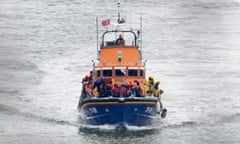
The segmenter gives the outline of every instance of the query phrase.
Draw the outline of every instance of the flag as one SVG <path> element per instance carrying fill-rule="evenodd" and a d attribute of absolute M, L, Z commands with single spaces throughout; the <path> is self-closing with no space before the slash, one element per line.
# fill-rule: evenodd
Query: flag
<path fill-rule="evenodd" d="M 105 26 L 110 25 L 110 19 L 107 19 L 102 21 L 102 26 Z"/>

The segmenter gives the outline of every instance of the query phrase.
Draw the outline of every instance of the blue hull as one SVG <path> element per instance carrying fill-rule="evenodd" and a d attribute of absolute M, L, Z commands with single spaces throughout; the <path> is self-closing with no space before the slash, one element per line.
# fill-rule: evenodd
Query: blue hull
<path fill-rule="evenodd" d="M 113 125 L 122 126 L 126 125 L 139 126 L 147 126 L 152 124 L 157 117 L 157 102 L 158 102 L 156 98 L 137 97 L 131 98 L 116 98 L 112 97 L 114 98 L 87 98 L 82 102 L 79 105 L 80 116 L 82 120 L 85 124 L 96 125 Z"/>

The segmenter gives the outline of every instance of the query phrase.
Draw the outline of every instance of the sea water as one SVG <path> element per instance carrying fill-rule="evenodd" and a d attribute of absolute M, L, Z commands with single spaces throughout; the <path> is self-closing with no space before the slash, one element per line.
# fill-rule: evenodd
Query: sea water
<path fill-rule="evenodd" d="M 97 60 L 96 27 L 95 22 L 97 17 L 101 20 L 117 14 L 117 1 L 97 0 L 93 1 L 81 0 L 73 0 L 69 1 L 59 0 L 38 1 L 34 0 L 0 0 L 0 144 L 50 143 L 65 144 L 121 144 L 125 143 L 152 144 L 162 143 L 167 144 L 199 144 L 206 143 L 217 144 L 221 143 L 230 144 L 238 144 L 240 140 L 240 87 L 240 0 L 234 0 L 147 0 L 122 0 L 120 10 L 127 23 L 139 27 L 139 19 L 142 15 L 143 35 L 143 60 L 146 60 L 147 76 L 152 76 L 161 82 L 160 87 L 164 90 L 163 105 L 169 110 L 166 119 L 160 121 L 154 128 L 144 127 L 129 127 L 125 130 L 115 130 L 112 126 L 90 127 L 81 124 L 77 108 L 78 101 L 81 90 L 81 80 L 92 68 L 92 60 Z"/>

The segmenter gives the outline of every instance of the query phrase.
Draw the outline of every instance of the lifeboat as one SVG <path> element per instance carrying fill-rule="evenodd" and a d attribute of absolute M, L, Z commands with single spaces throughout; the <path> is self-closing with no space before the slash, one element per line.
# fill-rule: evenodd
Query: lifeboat
<path fill-rule="evenodd" d="M 157 96 L 149 93 L 149 89 L 146 88 L 146 74 L 145 63 L 142 59 L 141 42 L 141 29 L 125 29 L 121 28 L 125 20 L 120 17 L 120 13 L 118 13 L 117 22 L 114 28 L 110 29 L 109 27 L 104 30 L 101 35 L 98 43 L 100 43 L 97 49 L 97 56 L 98 62 L 93 62 L 93 66 L 89 75 L 83 78 L 82 90 L 79 101 L 78 108 L 81 120 L 84 124 L 93 125 L 114 125 L 118 127 L 124 127 L 128 125 L 133 126 L 147 126 L 152 125 L 158 119 L 165 118 L 167 110 L 163 108 L 160 95 Z M 101 22 L 103 26 L 110 25 L 110 19 Z M 98 28 L 98 21 L 97 23 L 97 30 Z"/>

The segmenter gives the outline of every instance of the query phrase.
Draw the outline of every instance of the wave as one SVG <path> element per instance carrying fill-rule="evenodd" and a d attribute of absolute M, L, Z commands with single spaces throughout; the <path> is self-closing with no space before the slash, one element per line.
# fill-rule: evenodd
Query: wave
<path fill-rule="evenodd" d="M 236 112 L 238 113 L 235 113 L 227 115 L 220 115 L 212 117 L 209 119 L 207 118 L 206 120 L 194 121 L 185 121 L 175 124 L 165 124 L 164 129 L 167 128 L 165 129 L 171 128 L 169 129 L 182 128 L 194 127 L 201 126 L 212 126 L 220 124 L 224 124 L 229 123 L 227 124 L 234 123 L 239 123 L 240 121 L 240 113 Z"/>
<path fill-rule="evenodd" d="M 19 112 L 19 110 L 18 109 L 4 104 L 0 104 L 0 112 L 3 112 L 9 114 L 18 114 Z"/>
<path fill-rule="evenodd" d="M 1 82 L 4 83 L 11 83 L 11 84 L 16 86 L 18 85 L 22 85 L 22 83 L 37 84 L 39 84 L 40 83 L 42 78 L 45 74 L 45 72 L 41 70 L 38 66 L 38 65 L 31 61 L 27 60 L 11 60 L 7 59 L 2 61 L 1 60 L 0 66 L 1 64 L 1 69 L 2 75 L 0 78 Z"/>
<path fill-rule="evenodd" d="M 195 121 L 184 121 L 182 122 L 181 122 L 177 124 L 167 124 L 162 128 L 171 128 L 169 129 L 173 128 L 171 129 L 178 128 L 193 127 L 196 126 L 203 124 L 202 123 Z"/>
<path fill-rule="evenodd" d="M 16 59 L 17 60 L 13 60 L 7 59 L 6 60 L 2 60 L 1 64 L 4 68 L 5 67 L 10 70 L 25 71 L 31 71 L 38 72 L 39 70 L 38 66 L 32 62 L 31 61 L 23 60 L 20 61 Z"/>
<path fill-rule="evenodd" d="M 216 122 L 219 123 L 239 123 L 240 121 L 240 113 L 233 113 L 235 114 L 221 116 L 221 118 Z"/>
<path fill-rule="evenodd" d="M 27 118 L 33 120 L 40 122 L 53 123 L 53 124 L 66 125 L 74 126 L 79 127 L 80 125 L 76 123 L 66 120 L 56 119 L 57 118 L 46 117 L 41 115 L 37 115 L 27 112 L 20 111 L 19 109 L 14 107 L 3 104 L 0 104 L 0 112 L 4 113 L 8 115 L 13 115 Z"/>
<path fill-rule="evenodd" d="M 0 93 L 2 94 L 15 95 L 22 95 L 19 90 L 9 89 L 4 88 L 0 88 Z M 0 105 L 1 105 L 1 104 L 0 103 Z"/>

